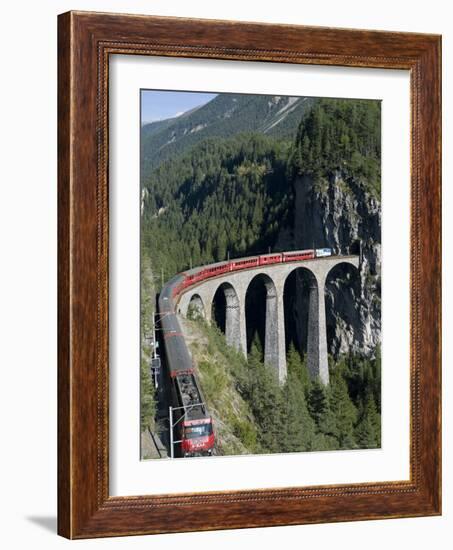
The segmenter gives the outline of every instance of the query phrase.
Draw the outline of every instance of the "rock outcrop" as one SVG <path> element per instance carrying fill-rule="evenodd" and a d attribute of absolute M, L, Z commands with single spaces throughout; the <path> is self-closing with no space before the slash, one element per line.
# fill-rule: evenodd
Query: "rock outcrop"
<path fill-rule="evenodd" d="M 322 179 L 315 181 L 310 177 L 297 177 L 294 183 L 294 244 L 296 249 L 330 247 L 335 254 L 361 254 L 361 264 L 359 273 L 345 264 L 336 268 L 328 277 L 326 287 L 326 308 L 329 352 L 335 356 L 349 352 L 372 356 L 380 342 L 381 330 L 381 206 L 380 201 L 376 196 L 364 183 L 337 171 L 328 179 Z M 303 333 L 305 328 L 299 327 Z"/>

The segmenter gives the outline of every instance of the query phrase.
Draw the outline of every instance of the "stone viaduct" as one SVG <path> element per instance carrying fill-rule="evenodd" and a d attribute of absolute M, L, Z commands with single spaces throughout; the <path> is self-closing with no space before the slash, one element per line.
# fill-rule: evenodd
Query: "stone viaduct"
<path fill-rule="evenodd" d="M 177 313 L 186 316 L 190 305 L 194 306 L 203 314 L 207 321 L 211 323 L 212 307 L 215 294 L 219 288 L 224 292 L 226 304 L 225 335 L 227 343 L 247 354 L 246 316 L 246 295 L 249 285 L 256 276 L 262 276 L 266 289 L 266 305 L 264 359 L 267 364 L 271 365 L 276 369 L 280 383 L 286 379 L 286 358 L 284 308 L 283 294 L 286 279 L 293 271 L 302 268 L 312 274 L 309 292 L 308 328 L 307 343 L 307 364 L 309 372 L 312 377 L 318 376 L 324 384 L 328 384 L 329 380 L 326 326 L 325 295 L 325 285 L 328 274 L 336 266 L 344 262 L 359 268 L 359 256 L 332 256 L 323 258 L 262 266 L 227 273 L 203 281 L 182 292 L 177 307 Z"/>

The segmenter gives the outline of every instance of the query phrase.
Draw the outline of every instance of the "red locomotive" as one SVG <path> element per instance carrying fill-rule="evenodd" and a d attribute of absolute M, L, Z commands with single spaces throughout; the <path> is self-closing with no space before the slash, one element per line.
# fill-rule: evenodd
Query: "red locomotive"
<path fill-rule="evenodd" d="M 213 426 L 211 417 L 205 417 L 205 418 L 190 420 L 186 420 L 182 422 L 181 436 L 181 449 L 184 457 L 194 456 L 202 454 L 211 455 L 214 447 L 214 437 Z"/>
<path fill-rule="evenodd" d="M 184 457 L 208 455 L 212 454 L 215 442 L 212 419 L 207 409 L 205 401 L 192 368 L 184 368 L 183 364 L 188 361 L 181 361 L 170 373 L 172 381 L 173 401 L 176 405 L 173 425 L 175 426 L 177 439 L 180 443 L 180 455 Z"/>

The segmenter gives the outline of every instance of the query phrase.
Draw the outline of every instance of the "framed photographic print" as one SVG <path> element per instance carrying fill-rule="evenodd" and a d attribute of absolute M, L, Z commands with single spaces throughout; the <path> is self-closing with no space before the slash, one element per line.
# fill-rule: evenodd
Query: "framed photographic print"
<path fill-rule="evenodd" d="M 440 145 L 440 37 L 432 35 L 76 12 L 59 16 L 59 534 L 77 538 L 432 515 L 440 514 Z"/>

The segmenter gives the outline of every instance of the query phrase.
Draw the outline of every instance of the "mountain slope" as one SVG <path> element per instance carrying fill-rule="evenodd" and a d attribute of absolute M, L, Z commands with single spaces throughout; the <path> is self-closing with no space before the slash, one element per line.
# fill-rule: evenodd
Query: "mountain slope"
<path fill-rule="evenodd" d="M 282 138 L 294 139 L 301 118 L 314 102 L 313 98 L 281 96 L 236 94 L 220 94 L 206 104 L 177 117 L 144 125 L 141 131 L 141 151 L 142 175 L 145 179 L 150 172 L 165 160 L 188 149 L 208 137 L 228 138 L 242 132 L 256 132 Z"/>
<path fill-rule="evenodd" d="M 153 259 L 154 269 L 167 279 L 192 265 L 203 265 L 228 258 L 281 250 L 324 247 L 330 247 L 337 253 L 363 253 L 359 277 L 337 270 L 329 279 L 326 289 L 329 352 L 335 355 L 352 351 L 373 355 L 380 340 L 380 138 L 380 108 L 377 102 L 362 100 L 318 100 L 302 118 L 293 142 L 260 133 L 243 133 L 226 139 L 211 138 L 195 145 L 186 152 L 164 162 L 143 182 L 142 221 L 142 241 Z M 289 341 L 297 342 L 299 350 L 305 347 L 300 335 L 306 333 L 306 307 L 298 302 L 287 325 L 298 330 L 288 330 Z M 300 280 L 294 290 L 292 303 L 296 304 L 296 296 L 305 296 Z M 267 128 L 273 124 L 270 117 L 266 120 Z"/>
<path fill-rule="evenodd" d="M 290 183 L 285 178 L 288 151 L 274 139 L 258 134 L 242 134 L 228 139 L 209 139 L 197 145 L 184 155 L 163 163 L 155 170 L 143 188 L 142 217 L 142 237 L 145 248 L 149 251 L 157 271 L 164 270 L 165 280 L 192 265 L 201 265 L 226 259 L 228 254 L 232 257 L 264 252 L 274 245 L 281 229 L 291 223 L 287 218 L 292 194 Z"/>

